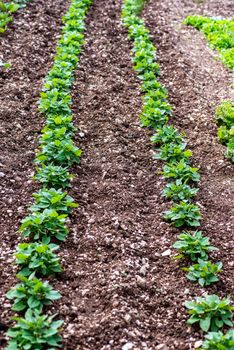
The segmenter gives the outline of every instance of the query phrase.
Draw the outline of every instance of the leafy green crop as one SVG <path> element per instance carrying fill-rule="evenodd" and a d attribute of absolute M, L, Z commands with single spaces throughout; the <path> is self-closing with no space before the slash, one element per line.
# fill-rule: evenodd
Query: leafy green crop
<path fill-rule="evenodd" d="M 35 310 L 28 309 L 25 314 L 25 318 L 16 317 L 12 318 L 17 322 L 12 328 L 7 331 L 7 336 L 11 337 L 9 344 L 6 348 L 6 350 L 15 350 L 19 349 L 32 350 L 53 350 L 57 347 L 61 347 L 61 337 L 58 333 L 63 323 L 61 320 L 57 321 L 53 321 L 55 316 L 44 315 Z"/>
<path fill-rule="evenodd" d="M 61 189 L 57 189 L 57 190 L 52 188 L 50 189 L 43 188 L 36 193 L 32 193 L 35 200 L 35 204 L 33 204 L 30 208 L 31 211 L 36 212 L 40 212 L 41 210 L 48 209 L 52 209 L 56 211 L 57 213 L 62 214 L 70 214 L 71 212 L 71 208 L 75 208 L 79 206 L 76 204 L 71 196 L 67 195 L 67 192 L 62 191 Z"/>
<path fill-rule="evenodd" d="M 174 127 L 170 125 L 165 125 L 161 128 L 156 130 L 155 134 L 151 137 L 151 142 L 156 145 L 162 145 L 169 144 L 173 143 L 178 145 L 179 144 L 183 144 L 184 142 L 183 138 L 182 137 Z"/>
<path fill-rule="evenodd" d="M 234 162 L 234 98 L 233 100 L 229 100 L 223 101 L 221 105 L 217 107 L 216 112 L 216 116 L 217 124 L 219 125 L 218 132 L 218 136 L 219 140 L 227 146 L 227 151 L 225 155 L 233 162 Z"/>
<path fill-rule="evenodd" d="M 40 275 L 44 276 L 48 276 L 62 271 L 61 267 L 59 263 L 59 259 L 53 252 L 59 247 L 54 244 L 48 244 L 50 245 L 39 243 L 22 243 L 18 245 L 15 255 L 16 263 L 23 269 L 18 273 L 24 276 L 30 276 L 33 272 Z"/>
<path fill-rule="evenodd" d="M 32 238 L 35 241 L 40 240 L 44 243 L 48 244 L 53 237 L 61 241 L 64 241 L 68 233 L 68 229 L 65 226 L 65 221 L 67 217 L 67 214 L 59 214 L 56 210 L 50 209 L 46 209 L 42 212 L 35 212 L 30 215 L 26 217 L 21 221 L 21 225 L 19 229 L 23 236 Z"/>
<path fill-rule="evenodd" d="M 58 189 L 62 188 L 63 189 L 71 186 L 70 185 L 69 182 L 72 180 L 73 176 L 69 174 L 68 169 L 67 167 L 57 166 L 52 164 L 44 165 L 43 163 L 41 168 L 37 168 L 37 173 L 34 177 L 34 179 L 40 181 L 43 185 L 45 187 L 50 187 Z"/>
<path fill-rule="evenodd" d="M 65 166 L 70 166 L 74 163 L 79 163 L 82 152 L 78 147 L 76 147 L 71 139 L 67 139 L 61 140 L 58 139 L 56 140 L 48 143 L 44 145 L 42 145 L 42 151 L 38 153 L 35 162 L 38 163 L 47 164 L 51 164 Z"/>
<path fill-rule="evenodd" d="M 206 332 L 209 330 L 216 331 L 225 325 L 229 326 L 233 326 L 232 319 L 234 307 L 230 305 L 230 300 L 227 298 L 220 299 L 217 295 L 209 295 L 205 297 L 197 297 L 195 301 L 186 301 L 185 306 L 188 310 L 189 315 L 191 315 L 187 323 L 191 325 L 198 322 L 202 330 Z"/>
<path fill-rule="evenodd" d="M 175 182 L 168 183 L 163 191 L 163 196 L 164 196 L 174 201 L 188 201 L 192 198 L 197 194 L 198 190 L 197 188 L 193 188 L 188 185 L 183 183 L 179 180 L 175 180 L 177 181 Z"/>
<path fill-rule="evenodd" d="M 210 332 L 206 335 L 205 336 L 205 341 L 203 342 L 201 350 L 234 350 L 234 331 L 233 329 L 228 331 L 226 332 L 228 333 L 224 334 L 220 331 L 218 332 Z"/>
<path fill-rule="evenodd" d="M 185 21 L 185 24 L 190 25 L 203 32 L 207 38 L 207 39 L 211 45 L 211 47 L 216 49 L 219 53 L 221 59 L 225 65 L 231 69 L 234 69 L 234 20 L 224 19 L 213 18 L 198 16 L 188 16 Z"/>
<path fill-rule="evenodd" d="M 20 311 L 24 310 L 28 308 L 35 309 L 39 310 L 41 312 L 44 305 L 49 305 L 53 300 L 57 300 L 61 297 L 60 293 L 56 291 L 50 286 L 48 282 L 44 282 L 34 277 L 34 274 L 28 277 L 28 278 L 19 274 L 17 276 L 21 282 L 12 288 L 6 295 L 7 299 L 14 300 L 12 310 L 16 311 Z"/>
<path fill-rule="evenodd" d="M 187 226 L 192 227 L 196 227 L 200 226 L 201 215 L 200 212 L 199 208 L 197 205 L 181 201 L 179 204 L 173 204 L 173 205 L 170 210 L 166 211 L 164 217 L 167 220 L 171 221 L 174 226 L 177 227 Z"/>
<path fill-rule="evenodd" d="M 166 164 L 163 169 L 163 176 L 167 179 L 172 179 L 179 180 L 182 182 L 186 183 L 190 181 L 198 182 L 200 180 L 200 176 L 198 172 L 198 168 L 194 168 L 187 164 L 187 162 L 183 160 L 179 162 L 174 164 Z"/>
<path fill-rule="evenodd" d="M 213 265 L 210 261 L 204 261 L 200 259 L 199 259 L 197 264 L 192 265 L 188 269 L 187 267 L 183 268 L 183 270 L 188 272 L 187 277 L 189 280 L 193 281 L 197 281 L 202 287 L 207 286 L 213 283 L 218 281 L 219 279 L 216 275 L 221 271 L 222 265 L 221 261 Z"/>
<path fill-rule="evenodd" d="M 176 144 L 178 143 L 167 143 L 169 144 L 162 145 L 159 150 L 159 152 L 154 155 L 154 158 L 166 161 L 168 163 L 174 162 L 178 162 L 181 160 L 188 163 L 189 159 L 192 155 L 192 153 L 190 150 L 186 150 L 186 143 Z"/>
<path fill-rule="evenodd" d="M 187 257 L 193 261 L 199 262 L 198 261 L 199 259 L 206 260 L 208 259 L 208 253 L 218 249 L 215 247 L 210 245 L 209 238 L 204 236 L 203 236 L 201 231 L 197 231 L 193 233 L 184 232 L 178 236 L 178 240 L 174 243 L 173 247 L 179 251 L 182 255 L 178 256 L 179 258 L 183 257 Z"/>

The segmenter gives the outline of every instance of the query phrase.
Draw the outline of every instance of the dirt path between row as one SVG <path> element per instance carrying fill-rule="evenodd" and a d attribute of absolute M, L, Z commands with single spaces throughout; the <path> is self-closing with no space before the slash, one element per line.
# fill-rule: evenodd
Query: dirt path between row
<path fill-rule="evenodd" d="M 31 194 L 37 185 L 30 180 L 33 170 L 34 151 L 39 133 L 42 127 L 42 118 L 37 111 L 36 103 L 41 89 L 42 81 L 48 71 L 53 59 L 54 51 L 61 25 L 61 18 L 68 5 L 68 1 L 56 0 L 37 0 L 15 14 L 14 22 L 10 24 L 5 34 L 0 36 L 0 58 L 5 62 L 9 62 L 13 65 L 9 71 L 0 76 L 0 181 L 0 191 L 1 195 L 0 208 L 0 315 L 0 350 L 4 347 L 3 332 L 9 324 L 9 312 L 10 304 L 4 298 L 5 293 L 15 282 L 15 271 L 12 264 L 12 255 L 18 240 L 20 239 L 17 229 L 20 221 L 26 214 L 26 209 L 31 199 Z"/>
<path fill-rule="evenodd" d="M 57 285 L 64 296 L 56 306 L 65 322 L 64 335 L 65 341 L 64 350 L 93 349 L 155 349 L 160 344 L 166 344 L 169 349 L 190 350 L 195 341 L 201 338 L 201 334 L 186 326 L 186 313 L 182 306 L 184 301 L 203 292 L 198 286 L 188 282 L 176 263 L 168 257 L 162 257 L 162 253 L 175 241 L 176 231 L 162 221 L 162 212 L 170 205 L 163 202 L 160 194 L 164 181 L 155 173 L 161 169 L 161 164 L 152 160 L 148 133 L 139 127 L 138 117 L 141 105 L 138 81 L 133 73 L 130 58 L 130 46 L 127 36 L 120 23 L 121 1 L 111 1 L 95 0 L 87 21 L 87 42 L 74 89 L 74 109 L 81 132 L 79 142 L 84 151 L 81 167 L 77 169 L 78 176 L 73 187 L 73 195 L 80 204 L 80 209 L 72 217 L 72 233 L 60 252 L 66 270 Z M 221 249 L 217 256 L 226 264 L 221 282 L 208 290 L 232 295 L 232 261 L 229 261 L 232 247 L 231 230 L 233 224 L 232 207 L 233 189 L 231 185 L 232 170 L 229 162 L 223 159 L 223 148 L 217 143 L 212 115 L 213 110 L 207 100 L 217 101 L 215 89 L 208 89 L 210 76 L 208 68 L 201 70 L 195 60 L 182 50 L 177 51 L 175 39 L 179 35 L 174 27 L 178 18 L 172 6 L 172 22 L 166 23 L 169 3 L 152 1 L 146 8 L 145 13 L 157 44 L 161 43 L 159 57 L 163 73 L 162 79 L 168 87 L 172 71 L 175 83 L 170 89 L 172 104 L 176 106 L 175 123 L 187 131 L 190 138 L 190 145 L 194 152 L 194 164 L 201 166 L 202 180 L 198 202 L 201 206 L 204 216 L 203 228 Z M 206 59 L 211 68 L 221 96 L 224 96 L 230 77 L 219 63 L 215 62 L 207 49 Z M 184 60 L 187 64 L 186 72 L 192 72 L 192 81 L 183 78 Z M 200 94 L 194 79 L 201 88 L 204 98 L 200 99 Z M 161 20 L 160 25 L 156 24 L 157 14 Z M 214 73 L 217 66 L 219 70 L 216 79 Z M 200 78 L 205 74 L 207 81 Z"/>

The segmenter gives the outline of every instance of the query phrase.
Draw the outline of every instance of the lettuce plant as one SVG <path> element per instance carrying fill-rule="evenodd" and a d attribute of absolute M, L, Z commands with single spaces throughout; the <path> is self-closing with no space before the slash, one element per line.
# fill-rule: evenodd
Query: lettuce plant
<path fill-rule="evenodd" d="M 200 226 L 200 224 L 201 216 L 199 207 L 197 205 L 181 201 L 181 202 L 177 204 L 173 204 L 173 206 L 169 210 L 165 212 L 164 218 L 172 223 L 176 228 L 183 226 L 196 227 Z"/>
<path fill-rule="evenodd" d="M 53 188 L 49 189 L 43 188 L 44 189 L 40 189 L 37 193 L 33 193 L 33 196 L 35 200 L 35 202 L 30 208 L 31 211 L 35 212 L 39 212 L 45 209 L 52 209 L 56 211 L 57 213 L 62 214 L 70 214 L 72 208 L 77 208 L 78 206 L 74 201 L 72 197 L 66 194 L 68 193 L 61 190 L 62 189 L 57 189 L 57 190 Z"/>
<path fill-rule="evenodd" d="M 173 248 L 177 249 L 180 253 L 181 254 L 177 257 L 180 258 L 186 257 L 198 263 L 199 259 L 206 260 L 208 259 L 208 253 L 217 250 L 217 248 L 211 245 L 210 246 L 209 237 L 203 236 L 202 231 L 197 231 L 193 233 L 185 232 L 184 232 L 178 236 L 178 240 L 174 243 Z"/>
<path fill-rule="evenodd" d="M 19 273 L 24 276 L 29 276 L 33 273 L 44 276 L 48 276 L 62 271 L 61 267 L 59 263 L 59 258 L 53 252 L 58 249 L 58 246 L 54 244 L 32 243 L 22 243 L 18 245 L 15 255 L 16 260 L 16 264 L 21 268 L 22 268 Z"/>
<path fill-rule="evenodd" d="M 59 335 L 59 331 L 63 323 L 61 320 L 57 321 L 53 320 L 55 316 L 43 315 L 37 310 L 28 309 L 25 314 L 25 318 L 15 317 L 12 319 L 16 321 L 16 323 L 12 328 L 8 330 L 7 334 L 10 338 L 9 343 L 5 350 L 15 350 L 19 349 L 32 350 L 53 350 L 57 347 L 61 347 L 61 336 Z"/>
<path fill-rule="evenodd" d="M 234 348 L 234 330 L 232 329 L 223 334 L 221 331 L 215 332 L 210 332 L 206 335 L 205 336 L 205 340 L 203 343 L 201 348 L 198 349 L 203 350 L 233 350 Z"/>
<path fill-rule="evenodd" d="M 185 24 L 190 25 L 203 32 L 207 38 L 212 48 L 216 49 L 220 53 L 220 58 L 227 67 L 233 70 L 234 68 L 234 42 L 233 38 L 234 26 L 234 21 L 231 19 L 222 19 L 214 18 L 199 16 L 188 16 L 185 21 Z"/>
<path fill-rule="evenodd" d="M 204 261 L 200 259 L 199 259 L 197 264 L 192 265 L 188 269 L 187 267 L 183 268 L 183 270 L 188 272 L 188 274 L 186 275 L 188 279 L 195 282 L 197 281 L 202 287 L 207 286 L 220 280 L 219 279 L 217 275 L 217 274 L 221 272 L 222 267 L 222 263 L 220 262 L 213 264 L 209 261 Z"/>
<path fill-rule="evenodd" d="M 198 297 L 193 301 L 186 301 L 185 306 L 188 310 L 190 317 L 188 320 L 188 324 L 192 325 L 196 323 L 199 323 L 201 329 L 205 332 L 209 330 L 216 331 L 226 325 L 231 327 L 233 325 L 232 320 L 233 313 L 234 307 L 230 305 L 230 300 L 227 298 L 220 299 L 217 295 L 209 295 L 205 297 Z"/>
<path fill-rule="evenodd" d="M 70 182 L 73 178 L 73 176 L 68 172 L 68 168 L 51 164 L 46 165 L 42 164 L 41 168 L 37 168 L 37 173 L 34 177 L 34 179 L 42 183 L 44 187 L 51 187 L 57 189 L 70 187 Z"/>
<path fill-rule="evenodd" d="M 11 289 L 6 295 L 7 299 L 14 300 L 12 310 L 16 311 L 20 311 L 24 310 L 28 308 L 32 309 L 36 309 L 41 312 L 44 305 L 49 305 L 53 300 L 57 300 L 61 297 L 60 293 L 56 291 L 50 286 L 48 282 L 43 282 L 35 277 L 34 278 L 34 274 L 30 275 L 28 278 L 22 275 L 18 274 L 17 277 L 22 282 L 11 288 Z"/>

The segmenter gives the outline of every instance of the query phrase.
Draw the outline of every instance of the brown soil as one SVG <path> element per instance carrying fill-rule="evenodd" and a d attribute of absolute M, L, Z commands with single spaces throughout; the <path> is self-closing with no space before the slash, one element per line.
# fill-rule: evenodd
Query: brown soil
<path fill-rule="evenodd" d="M 170 206 L 160 195 L 164 184 L 159 172 L 163 164 L 152 160 L 152 148 L 149 141 L 150 133 L 139 126 L 139 115 L 141 107 L 139 83 L 132 69 L 130 54 L 131 45 L 120 22 L 121 0 L 95 0 L 87 19 L 87 41 L 77 74 L 73 94 L 73 108 L 77 126 L 82 130 L 77 135 L 78 142 L 84 151 L 81 166 L 73 170 L 77 173 L 71 193 L 81 207 L 71 217 L 71 232 L 67 241 L 62 245 L 60 255 L 65 271 L 53 285 L 62 292 L 63 298 L 53 307 L 65 321 L 63 350 L 99 350 L 115 349 L 154 350 L 160 344 L 165 344 L 170 350 L 192 350 L 195 341 L 201 339 L 201 333 L 187 326 L 183 302 L 189 298 L 202 294 L 204 290 L 187 281 L 178 264 L 168 256 L 161 256 L 164 251 L 171 248 L 178 232 L 163 221 L 162 212 Z M 190 146 L 194 153 L 193 164 L 201 167 L 202 182 L 197 201 L 204 214 L 202 228 L 220 249 L 215 258 L 223 261 L 224 267 L 220 282 L 207 290 L 234 298 L 233 291 L 232 231 L 233 223 L 233 167 L 223 156 L 224 148 L 218 144 L 213 116 L 215 106 L 221 98 L 229 96 L 228 87 L 232 77 L 221 64 L 213 59 L 213 54 L 200 34 L 181 25 L 181 20 L 189 13 L 219 14 L 217 1 L 197 5 L 190 0 L 168 2 L 151 0 L 145 9 L 144 15 L 158 49 L 158 59 L 162 69 L 162 82 L 169 90 L 171 104 L 175 107 L 174 124 L 187 132 Z M 36 134 L 41 127 L 36 107 L 41 80 L 48 70 L 61 14 L 65 6 L 57 0 L 51 15 L 44 16 L 53 2 L 33 4 L 27 14 L 21 14 L 14 24 L 19 38 L 11 37 L 10 28 L 3 44 L 19 48 L 8 57 L 18 63 L 17 69 L 3 80 L 3 91 L 0 95 L 11 118 L 5 113 L 6 132 L 1 162 L 5 164 L 4 204 L 1 217 L 3 230 L 0 284 L 1 290 L 0 321 L 9 326 L 9 303 L 4 301 L 4 293 L 14 281 L 11 255 L 16 243 L 18 220 L 23 216 L 34 185 L 29 180 L 33 169 L 32 165 Z M 226 1 L 221 14 L 229 15 L 232 7 Z M 18 55 L 26 46 L 28 52 L 22 57 Z M 21 31 L 28 26 L 33 29 L 31 33 Z M 15 129 L 18 122 L 21 126 L 20 130 Z M 42 47 L 49 41 L 49 47 Z"/>

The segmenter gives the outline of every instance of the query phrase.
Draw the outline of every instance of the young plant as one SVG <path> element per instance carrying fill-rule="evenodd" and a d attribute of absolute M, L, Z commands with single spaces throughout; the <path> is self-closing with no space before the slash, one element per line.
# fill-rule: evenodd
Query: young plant
<path fill-rule="evenodd" d="M 64 192 L 60 189 L 57 190 L 53 188 L 49 189 L 43 188 L 44 189 L 40 189 L 37 193 L 33 193 L 33 196 L 35 200 L 35 204 L 33 204 L 30 208 L 31 211 L 35 212 L 39 212 L 45 209 L 52 209 L 56 211 L 57 213 L 62 214 L 70 214 L 72 208 L 77 208 L 78 206 L 74 201 L 72 197 L 68 195 L 67 196 L 67 192 Z"/>
<path fill-rule="evenodd" d="M 40 147 L 44 147 L 42 146 L 57 141 L 55 140 L 65 141 L 70 140 L 72 135 L 70 134 L 72 133 L 67 133 L 67 129 L 64 125 L 63 127 L 59 127 L 54 129 L 51 129 L 47 128 L 45 132 L 45 130 L 40 138 L 39 143 L 40 143 Z"/>
<path fill-rule="evenodd" d="M 61 188 L 63 189 L 69 187 L 70 187 L 70 182 L 73 178 L 73 177 L 70 173 L 69 175 L 68 169 L 67 167 L 57 166 L 52 164 L 44 165 L 43 166 L 43 163 L 41 168 L 37 168 L 37 173 L 34 177 L 34 179 L 42 183 L 44 187 L 51 187 L 57 189 Z"/>
<path fill-rule="evenodd" d="M 173 205 L 170 210 L 166 211 L 164 217 L 166 220 L 171 221 L 171 222 L 174 226 L 178 228 L 183 226 L 196 227 L 200 226 L 200 222 L 201 218 L 200 210 L 198 206 L 193 204 L 181 201 L 179 204 L 173 204 Z"/>
<path fill-rule="evenodd" d="M 180 162 L 173 164 L 166 164 L 163 169 L 163 175 L 166 179 L 170 179 L 179 180 L 182 182 L 186 183 L 190 181 L 198 182 L 200 180 L 200 176 L 197 168 L 192 168 L 194 167 L 189 166 L 185 160 L 181 160 Z"/>
<path fill-rule="evenodd" d="M 188 279 L 195 282 L 197 281 L 202 287 L 207 286 L 220 280 L 219 279 L 217 275 L 217 274 L 221 272 L 222 267 L 222 263 L 220 262 L 213 264 L 209 261 L 204 261 L 200 259 L 199 259 L 197 264 L 192 265 L 188 268 L 183 268 L 183 270 L 188 272 L 188 274 L 186 275 Z"/>
<path fill-rule="evenodd" d="M 79 163 L 82 152 L 79 148 L 76 147 L 71 139 L 57 140 L 59 139 L 57 139 L 41 146 L 42 151 L 38 153 L 35 162 L 47 165 L 48 164 L 58 165 L 68 167 L 72 165 L 74 163 Z"/>
<path fill-rule="evenodd" d="M 50 286 L 48 282 L 44 282 L 34 277 L 34 274 L 30 275 L 28 278 L 22 275 L 18 274 L 17 277 L 21 282 L 12 288 L 6 295 L 7 299 L 14 300 L 12 310 L 17 311 L 22 311 L 28 308 L 32 309 L 36 309 L 41 312 L 44 305 L 50 305 L 52 301 L 57 300 L 61 297 L 60 293 L 56 291 Z"/>
<path fill-rule="evenodd" d="M 53 252 L 58 249 L 58 246 L 54 244 L 48 244 L 50 245 L 39 243 L 22 243 L 18 245 L 15 255 L 16 263 L 22 269 L 18 273 L 24 276 L 29 276 L 33 273 L 44 276 L 48 276 L 62 271 L 59 261 L 59 258 Z"/>
<path fill-rule="evenodd" d="M 217 332 L 210 332 L 206 335 L 205 336 L 205 340 L 203 343 L 201 348 L 198 349 L 203 350 L 233 350 L 234 348 L 234 330 L 232 329 L 223 334 L 221 331 Z"/>
<path fill-rule="evenodd" d="M 188 16 L 185 21 L 185 24 L 190 25 L 196 28 L 204 33 L 208 40 L 212 48 L 215 48 L 219 53 L 221 59 L 226 66 L 233 70 L 234 68 L 234 42 L 233 38 L 234 28 L 234 21 L 231 19 L 224 19 L 214 18 L 199 16 Z"/>
<path fill-rule="evenodd" d="M 69 116 L 50 116 L 46 121 L 46 125 L 42 131 L 44 133 L 53 132 L 51 131 L 58 129 L 62 129 L 64 126 L 66 129 L 65 133 L 70 137 L 74 136 L 74 132 L 76 129 L 73 124 L 72 121 L 72 115 L 67 115 Z"/>
<path fill-rule="evenodd" d="M 184 232 L 178 236 L 178 240 L 174 243 L 173 248 L 177 249 L 180 253 L 180 255 L 176 258 L 181 258 L 186 257 L 198 263 L 199 259 L 206 260 L 208 259 L 208 254 L 209 252 L 217 250 L 217 248 L 213 246 L 210 245 L 209 238 L 202 235 L 202 231 L 197 231 L 193 233 Z"/>
<path fill-rule="evenodd" d="M 174 127 L 170 125 L 165 125 L 161 128 L 156 130 L 155 134 L 151 137 L 151 140 L 152 144 L 159 146 L 160 145 L 170 144 L 173 143 L 178 145 L 179 144 L 183 144 L 184 142 L 183 138 L 182 137 Z"/>
<path fill-rule="evenodd" d="M 189 162 L 189 158 L 192 156 L 192 152 L 190 150 L 186 150 L 186 143 L 177 144 L 175 143 L 169 143 L 161 146 L 159 152 L 155 154 L 154 153 L 154 158 L 162 160 L 168 162 L 166 163 L 171 163 L 178 162 L 181 160 L 188 163 Z"/>
<path fill-rule="evenodd" d="M 53 236 L 60 241 L 64 241 L 68 234 L 68 230 L 65 226 L 65 222 L 66 220 L 67 214 L 58 214 L 56 210 L 50 209 L 46 209 L 42 212 L 36 212 L 26 217 L 21 221 L 21 225 L 19 229 L 23 236 L 32 238 L 35 241 L 40 240 L 44 243 L 48 244 Z"/>
<path fill-rule="evenodd" d="M 11 66 L 11 64 L 9 63 L 4 62 L 0 60 L 0 68 L 4 70 L 6 70 L 10 68 Z"/>
<path fill-rule="evenodd" d="M 227 145 L 227 149 L 226 154 L 225 154 L 227 158 L 231 160 L 233 163 L 234 161 L 234 137 L 233 135 L 231 139 L 230 137 L 230 140 Z"/>
<path fill-rule="evenodd" d="M 43 315 L 38 310 L 34 310 L 28 309 L 25 314 L 25 318 L 15 317 L 12 319 L 16 321 L 16 323 L 12 328 L 8 330 L 7 334 L 10 338 L 9 343 L 5 350 L 14 350 L 18 349 L 33 350 L 53 350 L 57 347 L 61 347 L 61 337 L 59 334 L 60 329 L 63 323 L 61 320 L 57 321 L 53 320 L 55 316 Z"/>
<path fill-rule="evenodd" d="M 227 298 L 220 299 L 217 295 L 209 295 L 205 297 L 198 297 L 193 301 L 186 301 L 185 306 L 188 310 L 189 315 L 191 315 L 187 322 L 191 325 L 196 324 L 194 323 L 199 323 L 201 329 L 205 332 L 209 330 L 216 331 L 226 325 L 231 327 L 233 325 L 232 320 L 233 313 L 234 307 L 230 305 L 230 300 Z"/>
<path fill-rule="evenodd" d="M 197 194 L 198 190 L 197 188 L 193 188 L 190 186 L 186 184 L 181 182 L 180 180 L 176 180 L 176 182 L 172 182 L 167 184 L 164 189 L 163 192 L 163 196 L 174 201 L 189 201 Z"/>

